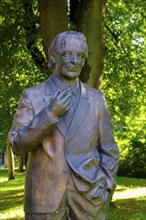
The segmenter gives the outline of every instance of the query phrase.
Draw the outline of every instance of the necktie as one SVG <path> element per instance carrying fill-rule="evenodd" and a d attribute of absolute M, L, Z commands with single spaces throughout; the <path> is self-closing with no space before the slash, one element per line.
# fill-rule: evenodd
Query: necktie
<path fill-rule="evenodd" d="M 68 112 L 64 117 L 64 121 L 67 128 L 69 128 L 70 125 L 72 121 L 74 113 L 74 110 L 73 101 L 71 101 L 71 106 Z"/>

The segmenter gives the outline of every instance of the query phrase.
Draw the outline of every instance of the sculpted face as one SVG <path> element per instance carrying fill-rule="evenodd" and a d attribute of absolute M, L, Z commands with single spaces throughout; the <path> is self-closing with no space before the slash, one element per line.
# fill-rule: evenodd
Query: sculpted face
<path fill-rule="evenodd" d="M 74 36 L 70 37 L 66 37 L 66 38 L 63 42 L 59 50 L 55 55 L 55 73 L 57 77 L 64 81 L 64 82 L 69 84 L 75 81 L 75 80 L 80 74 L 83 66 L 85 62 L 86 55 L 85 50 L 86 52 L 86 44 L 83 42 L 78 38 Z"/>

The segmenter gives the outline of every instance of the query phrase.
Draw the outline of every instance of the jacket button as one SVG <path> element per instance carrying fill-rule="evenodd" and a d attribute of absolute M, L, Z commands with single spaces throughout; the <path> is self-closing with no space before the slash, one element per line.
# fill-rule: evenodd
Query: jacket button
<path fill-rule="evenodd" d="M 66 153 L 70 153 L 70 148 L 66 148 Z"/>
<path fill-rule="evenodd" d="M 63 171 L 64 173 L 68 173 L 69 171 L 68 167 L 64 167 Z"/>

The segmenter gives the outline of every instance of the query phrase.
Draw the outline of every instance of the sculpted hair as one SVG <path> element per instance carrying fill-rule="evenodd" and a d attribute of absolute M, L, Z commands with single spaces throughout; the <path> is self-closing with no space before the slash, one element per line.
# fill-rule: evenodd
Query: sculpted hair
<path fill-rule="evenodd" d="M 48 65 L 49 69 L 54 69 L 55 67 L 55 62 L 53 57 L 55 54 L 56 53 L 60 53 L 62 52 L 62 48 L 61 47 L 65 41 L 68 36 L 76 38 L 81 40 L 86 47 L 85 50 L 86 59 L 88 55 L 88 48 L 86 38 L 83 33 L 74 31 L 65 31 L 67 32 L 63 32 L 59 34 L 55 37 L 48 50 L 49 56 L 50 57 L 49 60 Z"/>

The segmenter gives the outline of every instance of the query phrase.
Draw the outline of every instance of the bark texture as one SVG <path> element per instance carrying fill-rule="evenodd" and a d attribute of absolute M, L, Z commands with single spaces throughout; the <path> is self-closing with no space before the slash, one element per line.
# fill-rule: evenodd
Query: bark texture
<path fill-rule="evenodd" d="M 72 0 L 71 3 L 71 13 L 70 18 L 73 23 L 76 27 L 77 30 L 83 32 L 86 36 L 89 49 L 89 56 L 85 66 L 82 72 L 81 77 L 82 81 L 86 82 L 86 83 L 95 88 L 100 88 L 101 82 L 102 80 L 104 63 L 103 61 L 105 52 L 104 39 L 104 20 L 105 12 L 106 0 L 82 0 L 80 1 L 76 0 Z"/>
<path fill-rule="evenodd" d="M 14 156 L 12 150 L 12 149 L 7 143 L 7 153 L 8 167 L 8 179 L 10 180 L 15 179 L 14 170 Z"/>
<path fill-rule="evenodd" d="M 69 30 L 68 29 L 67 8 L 67 1 L 65 0 L 42 0 L 38 0 L 39 6 L 40 17 L 41 31 L 43 40 L 43 44 L 44 50 L 48 61 L 48 48 L 55 36 L 61 32 Z"/>
<path fill-rule="evenodd" d="M 24 171 L 23 164 L 24 166 L 24 161 L 23 156 L 19 156 L 19 171 L 20 173 Z"/>

